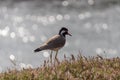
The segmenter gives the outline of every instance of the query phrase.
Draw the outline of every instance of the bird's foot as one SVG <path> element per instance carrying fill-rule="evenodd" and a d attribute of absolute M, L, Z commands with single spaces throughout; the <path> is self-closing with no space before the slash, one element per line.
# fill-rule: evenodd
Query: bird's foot
<path fill-rule="evenodd" d="M 56 56 L 55 58 L 55 62 L 54 60 L 55 64 L 57 61 L 57 64 L 60 64 L 60 62 L 58 58 Z"/>

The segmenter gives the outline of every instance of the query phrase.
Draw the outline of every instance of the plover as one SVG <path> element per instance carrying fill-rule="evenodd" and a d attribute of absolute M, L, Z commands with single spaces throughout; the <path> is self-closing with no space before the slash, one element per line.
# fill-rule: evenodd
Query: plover
<path fill-rule="evenodd" d="M 56 35 L 47 40 L 47 41 L 38 48 L 34 50 L 34 52 L 38 52 L 44 50 L 49 50 L 56 51 L 55 59 L 57 59 L 58 50 L 62 48 L 65 44 L 66 40 L 66 35 L 72 36 L 68 31 L 68 29 L 64 27 L 63 27 L 58 31 L 60 32 Z"/>

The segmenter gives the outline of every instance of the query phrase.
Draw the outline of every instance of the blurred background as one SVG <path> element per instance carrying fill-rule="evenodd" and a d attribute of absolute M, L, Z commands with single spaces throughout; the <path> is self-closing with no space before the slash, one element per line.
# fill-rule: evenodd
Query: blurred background
<path fill-rule="evenodd" d="M 50 51 L 43 51 L 35 54 L 33 51 L 35 49 L 39 46 L 45 41 L 52 36 L 56 34 L 58 34 L 60 28 L 64 26 L 65 27 L 67 27 L 72 35 L 72 37 L 67 36 L 67 42 L 64 48 L 62 48 L 59 52 L 58 57 L 61 61 L 64 57 L 64 54 L 69 58 L 71 54 L 78 55 L 80 51 L 82 55 L 87 56 L 95 56 L 99 54 L 100 55 L 104 57 L 110 58 L 120 56 L 119 51 L 120 53 L 120 42 L 119 44 L 120 38 L 120 0 L 1 0 L 0 3 L 0 72 L 6 70 L 6 69 L 14 67 L 14 66 L 11 62 L 11 60 L 15 60 L 17 65 L 17 66 L 21 66 L 23 67 L 27 64 L 32 67 L 38 67 L 43 64 L 44 60 L 47 60 L 49 56 Z"/>

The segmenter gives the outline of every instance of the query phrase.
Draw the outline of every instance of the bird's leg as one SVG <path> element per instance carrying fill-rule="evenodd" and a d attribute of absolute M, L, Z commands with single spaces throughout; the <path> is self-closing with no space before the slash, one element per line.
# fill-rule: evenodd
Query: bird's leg
<path fill-rule="evenodd" d="M 52 65 L 52 55 L 53 51 L 51 49 L 50 58 L 50 62 Z"/>
<path fill-rule="evenodd" d="M 55 55 L 55 59 L 57 59 L 58 50 L 57 50 Z"/>
<path fill-rule="evenodd" d="M 57 62 L 58 64 L 59 62 L 57 57 L 58 51 L 58 49 L 56 52 L 55 59 Z"/>

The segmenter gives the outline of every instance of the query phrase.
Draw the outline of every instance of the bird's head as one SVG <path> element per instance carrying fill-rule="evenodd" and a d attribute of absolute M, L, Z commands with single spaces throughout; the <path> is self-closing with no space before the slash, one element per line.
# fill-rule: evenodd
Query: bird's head
<path fill-rule="evenodd" d="M 59 32 L 59 35 L 61 35 L 65 37 L 67 35 L 72 36 L 68 31 L 68 29 L 64 27 L 62 27 Z"/>

